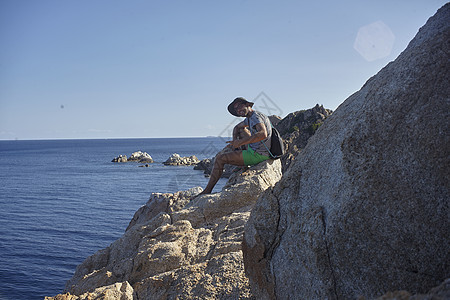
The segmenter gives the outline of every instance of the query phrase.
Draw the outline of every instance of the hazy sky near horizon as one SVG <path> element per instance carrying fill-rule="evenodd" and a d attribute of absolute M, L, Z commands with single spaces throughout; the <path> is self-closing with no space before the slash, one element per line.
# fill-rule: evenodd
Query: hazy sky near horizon
<path fill-rule="evenodd" d="M 264 113 L 284 116 L 295 111 L 310 108 L 318 104 L 334 110 L 349 96 L 360 89 L 365 82 L 401 53 L 420 28 L 447 1 L 423 0 L 275 1 L 126 1 L 104 0 L 85 1 L 29 0 L 0 0 L 0 139 L 119 138 L 158 137 L 225 136 L 238 120 L 227 112 L 226 107 L 235 97 L 242 96 L 255 103 L 255 107 Z"/>

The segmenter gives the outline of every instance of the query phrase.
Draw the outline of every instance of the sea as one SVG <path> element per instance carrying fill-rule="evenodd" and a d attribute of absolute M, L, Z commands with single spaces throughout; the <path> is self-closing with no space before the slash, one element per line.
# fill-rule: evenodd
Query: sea
<path fill-rule="evenodd" d="M 209 137 L 205 138 L 100 139 L 96 140 L 28 140 L 0 141 L 0 299 L 40 299 L 62 293 L 66 282 L 72 277 L 77 266 L 95 252 L 108 246 L 122 235 L 137 209 L 147 202 L 151 194 L 157 192 L 170 193 L 198 186 L 205 187 L 208 180 L 200 170 L 194 170 L 192 166 L 164 166 L 164 162 L 174 153 L 184 156 L 196 155 L 200 159 L 211 158 L 226 145 L 222 137 Z M 141 167 L 136 162 L 112 163 L 112 159 L 120 155 L 130 156 L 135 151 L 147 152 L 156 161 L 147 167 Z M 213 192 L 219 191 L 226 184 L 226 179 L 220 179 Z"/>

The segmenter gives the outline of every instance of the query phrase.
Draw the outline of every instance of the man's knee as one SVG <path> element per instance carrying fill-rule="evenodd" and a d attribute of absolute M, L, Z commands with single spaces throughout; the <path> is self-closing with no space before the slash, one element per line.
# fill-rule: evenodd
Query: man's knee
<path fill-rule="evenodd" d="M 217 155 L 216 155 L 214 163 L 216 165 L 221 165 L 225 164 L 226 160 L 226 155 L 224 154 L 219 154 Z"/>
<path fill-rule="evenodd" d="M 239 156 L 238 152 L 234 151 L 233 152 L 223 153 L 219 154 L 216 156 L 214 165 L 217 166 L 223 167 L 226 164 L 235 164 L 238 154 Z"/>

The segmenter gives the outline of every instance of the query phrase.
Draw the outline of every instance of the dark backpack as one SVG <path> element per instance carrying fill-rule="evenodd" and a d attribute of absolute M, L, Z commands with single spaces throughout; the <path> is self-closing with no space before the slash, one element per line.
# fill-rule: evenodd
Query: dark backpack
<path fill-rule="evenodd" d="M 285 154 L 285 151 L 283 141 L 279 132 L 271 123 L 272 132 L 271 139 L 271 145 L 269 150 L 265 144 L 265 143 L 261 142 L 268 151 L 271 158 L 273 159 L 277 159 L 281 158 L 281 156 Z M 247 124 L 249 124 L 250 130 L 251 132 L 250 121 L 248 118 Z"/>
<path fill-rule="evenodd" d="M 281 157 L 281 156 L 285 154 L 285 151 L 283 141 L 280 134 L 276 128 L 272 126 L 271 146 L 270 150 L 268 149 L 267 149 L 273 159 L 277 159 Z"/>

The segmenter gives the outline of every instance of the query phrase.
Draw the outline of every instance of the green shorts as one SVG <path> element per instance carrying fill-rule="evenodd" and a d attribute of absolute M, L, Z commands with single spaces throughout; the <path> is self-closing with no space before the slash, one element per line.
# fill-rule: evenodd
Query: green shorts
<path fill-rule="evenodd" d="M 258 153 L 250 147 L 248 147 L 248 149 L 242 151 L 244 163 L 246 166 L 255 165 L 263 161 L 270 159 L 268 156 L 262 155 Z"/>

